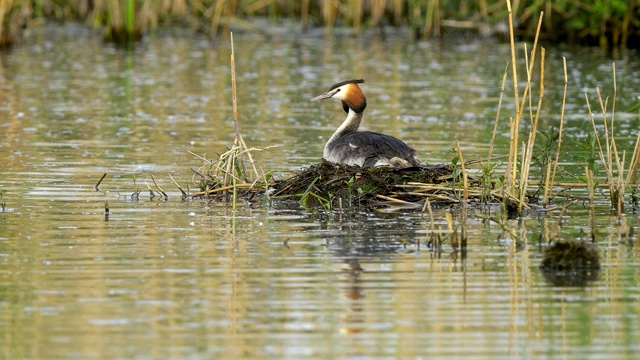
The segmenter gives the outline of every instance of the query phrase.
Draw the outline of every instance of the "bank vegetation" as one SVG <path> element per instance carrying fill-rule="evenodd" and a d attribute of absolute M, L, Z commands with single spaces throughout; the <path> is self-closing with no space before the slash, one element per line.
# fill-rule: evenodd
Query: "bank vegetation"
<path fill-rule="evenodd" d="M 5 47 L 28 39 L 29 30 L 43 21 L 79 21 L 103 36 L 106 40 L 126 44 L 134 42 L 161 27 L 183 27 L 214 39 L 233 31 L 247 30 L 269 35 L 269 30 L 256 25 L 255 18 L 269 19 L 275 28 L 287 21 L 302 32 L 323 27 L 329 35 L 338 27 L 350 29 L 356 37 L 369 28 L 384 31 L 394 31 L 398 29 L 409 29 L 407 36 L 423 39 L 436 38 L 452 33 L 469 33 L 481 36 L 495 36 L 507 39 L 509 34 L 506 0 L 457 0 L 451 1 L 431 0 L 194 0 L 0 0 L 0 47 Z M 549 41 L 596 45 L 606 48 L 637 46 L 640 42 L 640 0 L 511 0 L 515 34 L 522 40 L 533 40 L 537 27 L 537 14 L 544 11 L 546 15 L 540 30 L 540 38 Z"/>

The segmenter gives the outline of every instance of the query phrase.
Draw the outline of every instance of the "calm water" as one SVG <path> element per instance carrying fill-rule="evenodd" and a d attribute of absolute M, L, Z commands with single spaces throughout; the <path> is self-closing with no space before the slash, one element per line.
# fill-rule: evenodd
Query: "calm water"
<path fill-rule="evenodd" d="M 71 358 L 174 359 L 245 358 L 337 358 L 632 359 L 640 350 L 640 251 L 637 247 L 638 215 L 630 212 L 619 220 L 602 207 L 592 214 L 578 203 L 564 217 L 532 215 L 498 224 L 485 218 L 500 218 L 500 211 L 471 215 L 464 223 L 459 209 L 435 209 L 435 227 L 446 228 L 445 213 L 452 210 L 458 230 L 468 233 L 468 251 L 458 252 L 447 239 L 441 249 L 429 245 L 431 222 L 414 212 L 311 211 L 258 201 L 241 206 L 234 212 L 226 203 L 182 200 L 168 173 L 184 186 L 192 180 L 189 168 L 202 165 L 189 151 L 214 157 L 232 143 L 233 132 L 228 42 L 213 43 L 189 36 L 162 34 L 149 39 L 131 51 L 114 48 L 76 27 L 38 31 L 26 45 L 0 53 L 0 188 L 7 209 L 0 216 L 0 359 Z M 455 140 L 460 140 L 467 159 L 487 156 L 509 46 L 454 38 L 445 42 L 408 42 L 401 38 L 326 38 L 310 35 L 270 39 L 247 35 L 236 35 L 238 94 L 242 131 L 249 146 L 281 145 L 278 149 L 256 155 L 261 165 L 282 177 L 321 158 L 323 144 L 344 116 L 336 102 L 311 103 L 307 101 L 341 79 L 364 77 L 368 103 L 364 126 L 400 137 L 418 148 L 422 158 L 436 163 L 451 160 Z M 567 113 L 567 163 L 581 158 L 576 144 L 591 130 L 583 93 L 596 105 L 595 88 L 612 97 L 611 58 L 597 50 L 549 47 L 547 51 L 546 89 L 542 129 L 558 125 L 563 84 L 562 56 L 568 59 L 570 79 Z M 603 267 L 596 280 L 581 286 L 555 286 L 538 270 L 544 241 L 555 236 L 598 241 Z M 628 113 L 640 94 L 640 55 L 629 51 L 616 56 L 618 89 L 616 115 L 620 146 L 630 151 L 639 126 L 638 114 Z M 152 185 L 151 174 L 169 194 L 169 200 L 150 198 L 146 190 L 134 201 L 130 194 Z M 508 129 L 503 125 L 496 153 L 505 154 Z M 506 124 L 513 101 L 508 88 L 501 122 Z M 103 173 L 109 174 L 97 192 L 93 188 Z M 106 200 L 113 214 L 103 215 Z M 517 244 L 503 225 L 520 238 Z"/>

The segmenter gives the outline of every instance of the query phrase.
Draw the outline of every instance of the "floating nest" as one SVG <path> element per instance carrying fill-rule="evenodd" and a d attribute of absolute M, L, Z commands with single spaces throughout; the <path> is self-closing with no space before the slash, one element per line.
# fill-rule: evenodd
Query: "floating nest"
<path fill-rule="evenodd" d="M 324 160 L 300 171 L 292 177 L 284 180 L 274 180 L 271 174 L 258 171 L 252 160 L 248 162 L 251 166 L 245 166 L 245 161 L 240 157 L 227 161 L 228 154 L 237 151 L 235 147 L 221 156 L 221 160 L 215 161 L 206 160 L 207 164 L 199 169 L 192 169 L 197 179 L 193 182 L 201 189 L 190 196 L 230 200 L 232 195 L 237 198 L 252 199 L 258 196 L 267 196 L 274 201 L 299 203 L 307 207 L 321 206 L 327 209 L 358 206 L 423 208 L 428 205 L 448 205 L 461 202 L 466 199 L 470 202 L 487 202 L 494 201 L 504 203 L 509 214 L 519 214 L 517 199 L 493 188 L 493 184 L 482 184 L 480 180 L 468 176 L 464 177 L 461 167 L 445 164 L 397 169 L 382 167 L 377 168 L 352 166 L 328 162 Z"/>
<path fill-rule="evenodd" d="M 365 203 L 369 204 L 373 201 L 392 202 L 399 204 L 412 204 L 423 201 L 432 194 L 434 200 L 446 198 L 450 201 L 457 201 L 456 196 L 452 194 L 450 185 L 446 190 L 433 188 L 429 191 L 413 189 L 425 185 L 447 184 L 453 180 L 453 169 L 448 165 L 444 164 L 433 166 L 414 167 L 401 169 L 381 168 L 365 168 L 328 162 L 323 160 L 322 162 L 308 167 L 295 176 L 275 183 L 272 188 L 272 198 L 283 200 L 294 200 L 309 206 L 318 205 L 329 206 L 349 203 L 353 205 Z M 441 196 L 443 192 L 447 192 L 446 197 Z"/>

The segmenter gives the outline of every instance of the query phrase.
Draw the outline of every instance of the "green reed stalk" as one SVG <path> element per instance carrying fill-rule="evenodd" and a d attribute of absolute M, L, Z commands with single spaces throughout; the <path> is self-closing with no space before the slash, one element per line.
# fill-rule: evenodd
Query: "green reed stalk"
<path fill-rule="evenodd" d="M 136 11 L 135 0 L 127 0 L 125 11 L 125 27 L 128 41 L 133 41 L 135 37 L 135 33 Z"/>

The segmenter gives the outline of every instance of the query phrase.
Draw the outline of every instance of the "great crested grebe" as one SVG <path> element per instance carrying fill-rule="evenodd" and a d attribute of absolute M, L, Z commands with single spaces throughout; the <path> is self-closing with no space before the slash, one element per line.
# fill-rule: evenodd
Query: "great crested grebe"
<path fill-rule="evenodd" d="M 422 165 L 421 161 L 416 157 L 416 151 L 402 141 L 391 136 L 369 131 L 357 131 L 359 127 L 366 105 L 366 97 L 357 83 L 364 83 L 363 79 L 353 79 L 334 84 L 327 92 L 310 100 L 318 101 L 330 98 L 334 98 L 342 101 L 343 109 L 348 114 L 346 119 L 331 137 L 325 145 L 323 158 L 328 161 L 341 164 L 354 165 L 364 167 L 385 167 L 403 168 Z"/>

